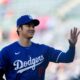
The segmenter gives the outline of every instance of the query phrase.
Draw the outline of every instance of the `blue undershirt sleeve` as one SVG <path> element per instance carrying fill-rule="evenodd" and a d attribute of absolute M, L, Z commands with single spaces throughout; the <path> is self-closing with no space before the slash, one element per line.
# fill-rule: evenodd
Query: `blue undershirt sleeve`
<path fill-rule="evenodd" d="M 67 52 L 63 52 L 59 50 L 57 50 L 53 48 L 49 47 L 48 49 L 48 53 L 47 51 L 48 54 L 47 57 L 48 55 L 48 60 L 52 62 L 59 63 L 69 63 L 73 61 L 75 53 L 75 46 L 70 45 L 70 46 Z"/>
<path fill-rule="evenodd" d="M 63 53 L 63 52 L 58 55 L 56 62 L 65 63 L 69 63 L 73 61 L 74 60 L 75 52 L 75 46 L 71 46 L 70 44 L 68 51 L 65 53 Z"/>

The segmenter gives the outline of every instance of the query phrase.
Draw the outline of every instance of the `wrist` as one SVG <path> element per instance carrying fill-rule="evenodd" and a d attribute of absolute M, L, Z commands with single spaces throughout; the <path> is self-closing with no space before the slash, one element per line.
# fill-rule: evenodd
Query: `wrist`
<path fill-rule="evenodd" d="M 76 43 L 73 43 L 70 39 L 69 42 L 70 46 L 75 46 Z"/>

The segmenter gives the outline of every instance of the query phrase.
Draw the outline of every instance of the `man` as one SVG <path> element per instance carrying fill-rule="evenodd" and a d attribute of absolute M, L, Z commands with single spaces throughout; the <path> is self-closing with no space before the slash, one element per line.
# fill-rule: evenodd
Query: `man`
<path fill-rule="evenodd" d="M 71 30 L 70 39 L 69 41 L 70 45 L 69 49 L 66 53 L 66 54 L 63 52 L 59 50 L 57 50 L 51 47 L 41 44 L 37 44 L 31 41 L 32 36 L 33 37 L 35 30 L 35 26 L 39 25 L 39 20 L 35 19 L 34 20 L 31 16 L 27 15 L 24 15 L 19 18 L 18 17 L 17 24 L 17 32 L 19 36 L 19 41 L 17 41 L 3 48 L 0 53 L 0 80 L 3 80 L 3 74 L 5 74 L 6 80 L 44 80 L 45 73 L 46 67 L 47 69 L 48 64 L 51 60 L 51 62 L 60 63 L 58 62 L 64 63 L 68 63 L 73 61 L 75 53 L 75 45 L 77 41 L 78 36 L 80 32 L 77 31 L 77 28 L 73 28 L 75 29 Z"/>

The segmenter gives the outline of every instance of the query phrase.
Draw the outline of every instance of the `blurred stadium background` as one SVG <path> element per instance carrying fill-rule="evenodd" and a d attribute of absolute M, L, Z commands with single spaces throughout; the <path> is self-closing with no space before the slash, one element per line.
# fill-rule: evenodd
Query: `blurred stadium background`
<path fill-rule="evenodd" d="M 32 41 L 39 43 L 43 43 L 47 45 L 52 46 L 58 49 L 60 49 L 64 51 L 67 51 L 69 44 L 68 42 L 70 30 L 71 29 L 75 26 L 76 27 L 80 30 L 80 0 L 0 0 L 0 50 L 5 46 L 13 42 L 18 39 L 18 37 L 16 33 L 16 22 L 17 18 L 21 16 L 21 15 L 28 14 L 32 15 L 32 16 L 37 18 L 40 20 L 40 24 L 37 28 L 36 26 L 36 32 Z M 80 80 L 80 78 L 78 79 L 76 78 L 80 76 L 80 43 L 80 37 L 79 35 L 79 39 L 76 46 L 76 56 L 73 63 L 65 64 L 59 63 L 61 64 L 50 63 L 46 71 L 45 80 Z"/>

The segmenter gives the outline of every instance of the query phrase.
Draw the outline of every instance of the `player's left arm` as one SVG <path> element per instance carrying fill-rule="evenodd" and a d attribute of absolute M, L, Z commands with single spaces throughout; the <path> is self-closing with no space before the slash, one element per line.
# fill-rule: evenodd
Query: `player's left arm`
<path fill-rule="evenodd" d="M 73 28 L 75 29 L 71 29 L 69 42 L 70 46 L 68 51 L 65 53 L 63 53 L 63 52 L 58 55 L 56 62 L 59 62 L 68 63 L 73 61 L 75 54 L 75 46 L 77 42 L 79 34 L 80 34 L 80 30 L 79 32 L 77 28 Z"/>

